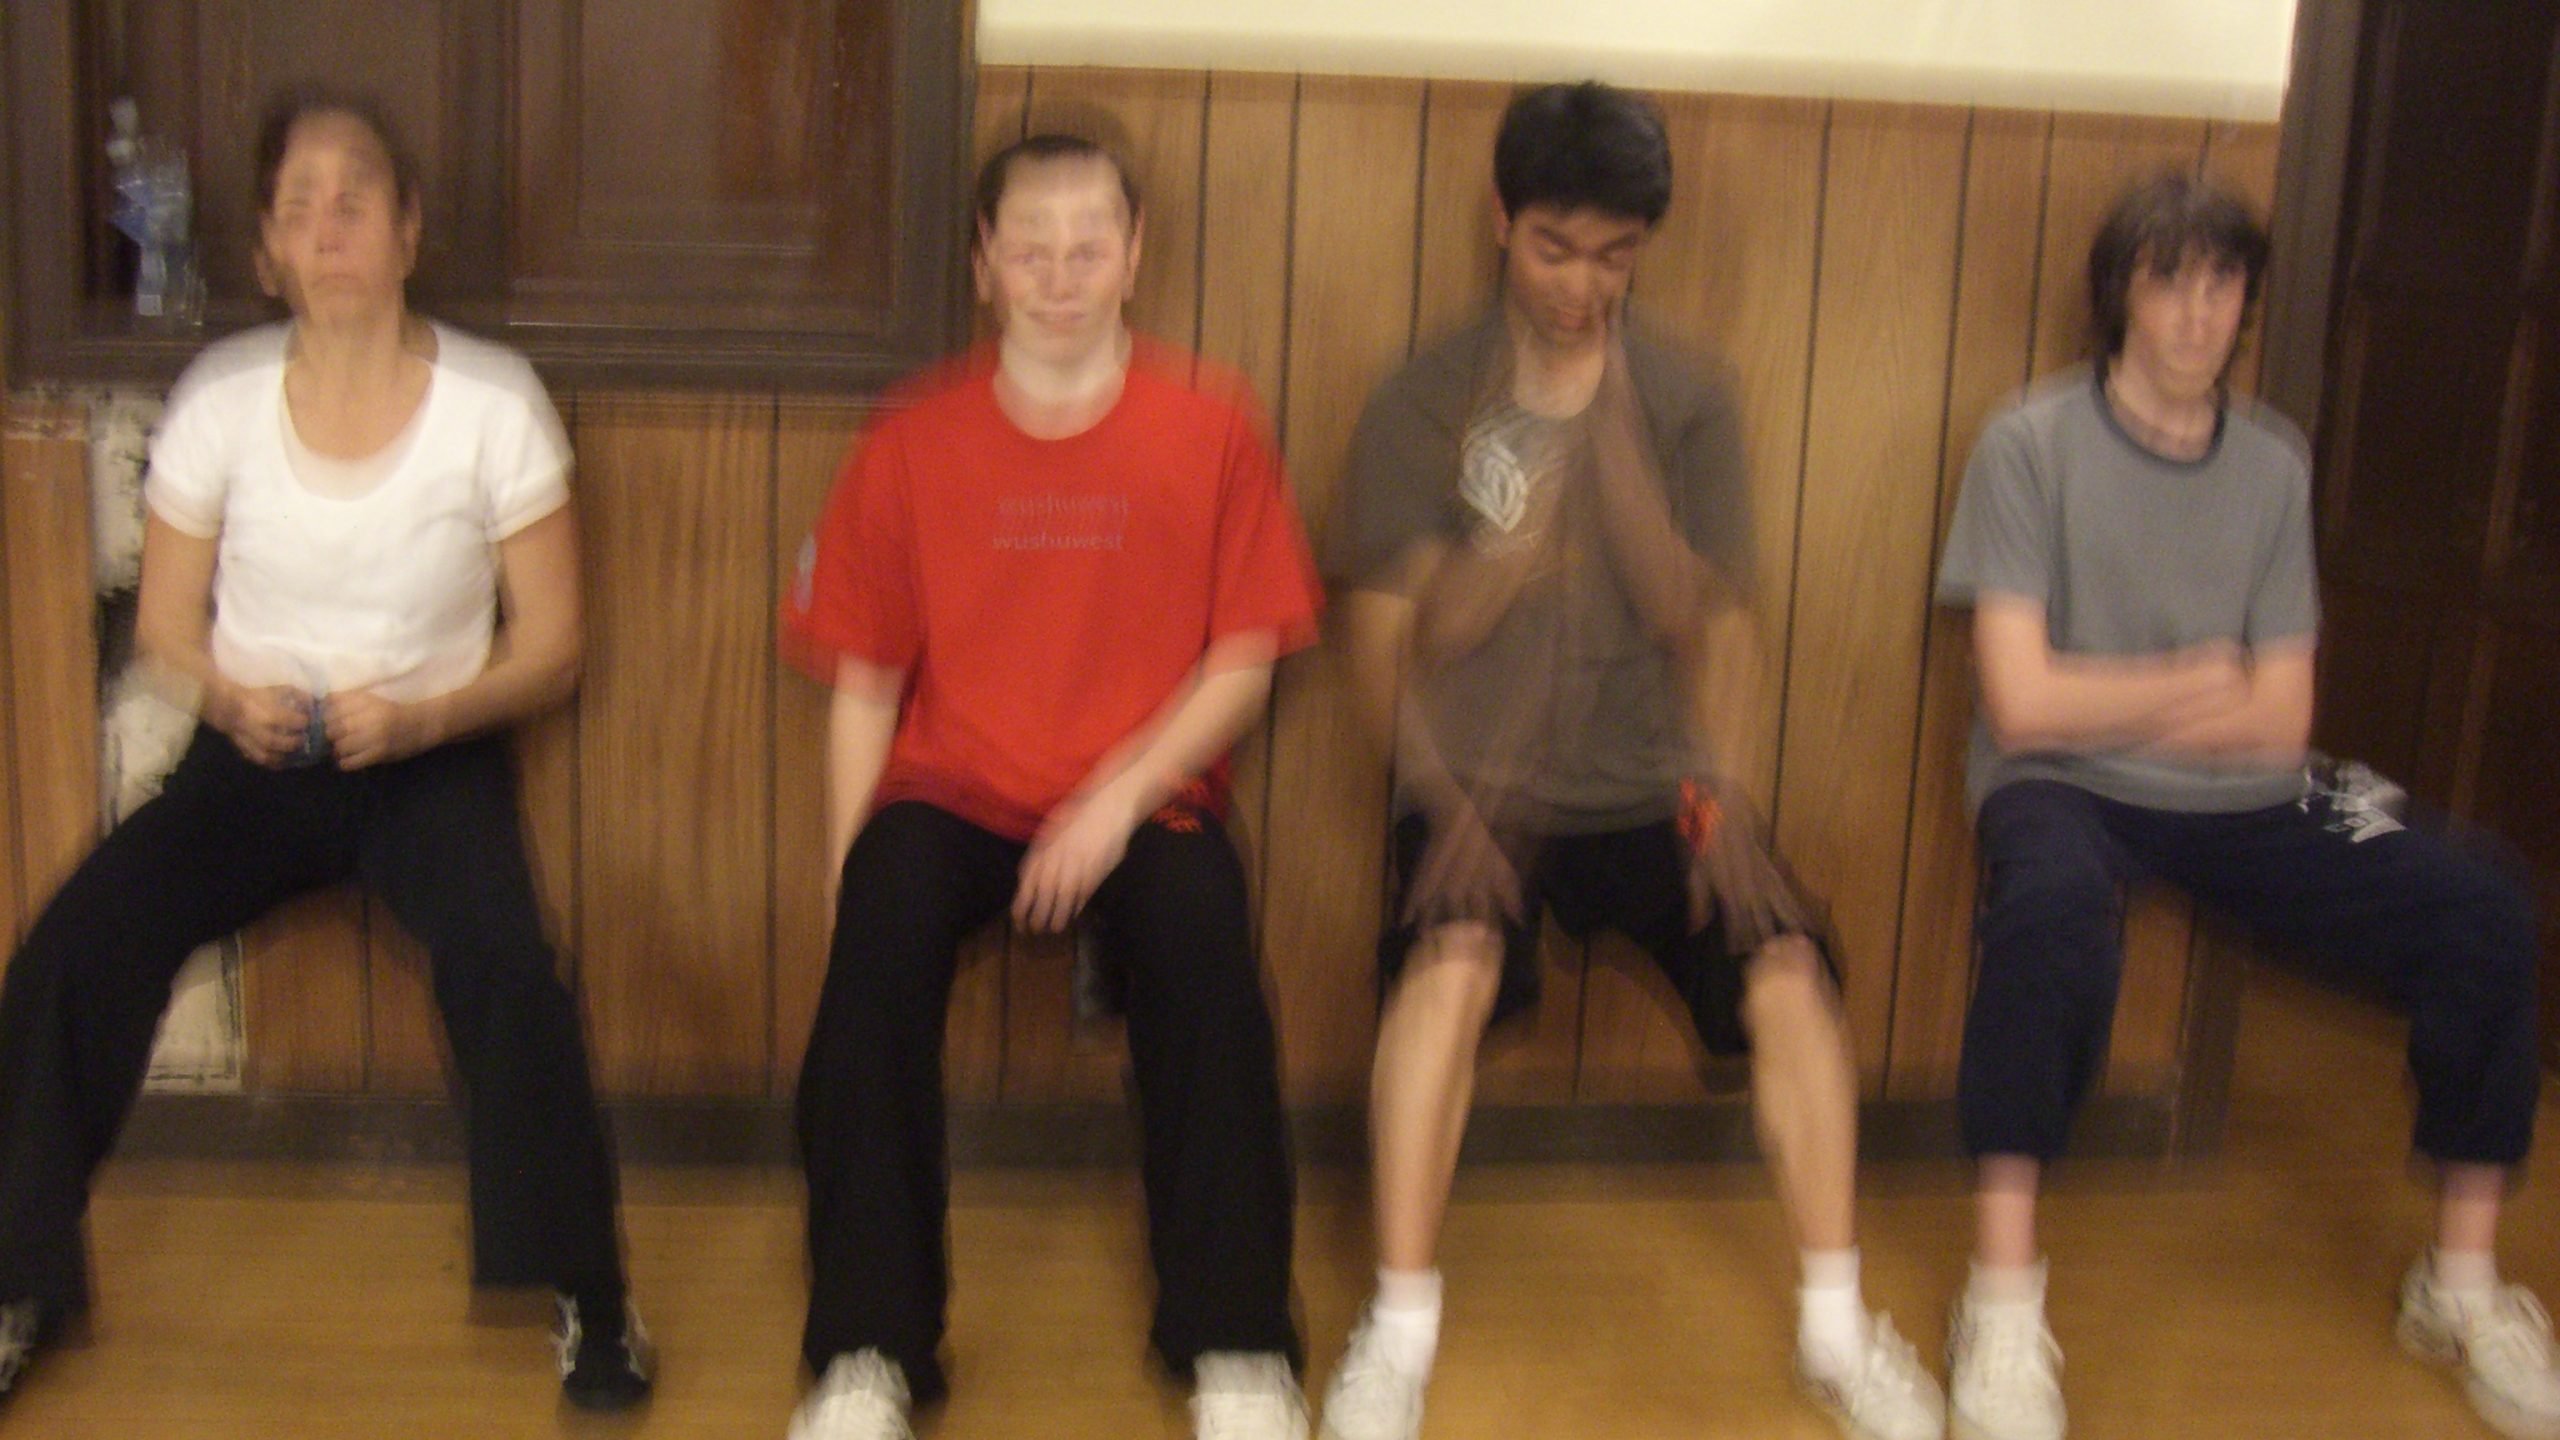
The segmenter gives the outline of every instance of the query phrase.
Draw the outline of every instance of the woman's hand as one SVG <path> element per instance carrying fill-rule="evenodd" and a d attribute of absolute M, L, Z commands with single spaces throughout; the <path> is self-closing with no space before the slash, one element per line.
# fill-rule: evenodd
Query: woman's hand
<path fill-rule="evenodd" d="M 433 747 L 441 739 L 428 706 L 390 701 L 370 691 L 359 690 L 332 694 L 323 706 L 326 728 L 335 762 L 341 770 L 352 770 L 403 759 Z"/>
<path fill-rule="evenodd" d="M 203 720 L 228 737 L 245 758 L 266 768 L 279 768 L 302 751 L 308 731 L 310 697 L 288 685 L 249 689 L 218 678 L 205 689 L 201 711 Z"/>

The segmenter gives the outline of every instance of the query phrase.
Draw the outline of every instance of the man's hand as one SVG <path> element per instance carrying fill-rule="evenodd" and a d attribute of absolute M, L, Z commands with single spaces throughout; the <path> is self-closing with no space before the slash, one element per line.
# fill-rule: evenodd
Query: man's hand
<path fill-rule="evenodd" d="M 332 694 L 322 708 L 335 764 L 345 771 L 401 760 L 433 747 L 438 742 L 433 721 L 425 706 L 390 701 L 366 689 Z"/>
<path fill-rule="evenodd" d="M 251 689 L 218 679 L 206 687 L 202 703 L 202 719 L 229 738 L 244 757 L 266 768 L 279 768 L 302 749 L 307 732 L 311 700 L 306 694 L 289 686 L 275 686 Z"/>
<path fill-rule="evenodd" d="M 1069 798 L 1050 813 L 1026 852 L 1011 913 L 1016 925 L 1037 933 L 1064 931 L 1122 858 L 1139 818 L 1115 786 L 1106 786 L 1090 795 Z"/>
<path fill-rule="evenodd" d="M 1740 953 L 1752 953 L 1777 935 L 1810 932 L 1813 920 L 1768 845 L 1755 810 L 1735 786 L 1720 783 L 1684 796 L 1683 830 L 1693 849 L 1688 881 L 1690 926 L 1693 934 L 1721 915 L 1729 947 Z"/>
<path fill-rule="evenodd" d="M 1490 922 L 1498 916 L 1515 922 L 1522 916 L 1523 900 L 1518 872 L 1472 804 L 1458 798 L 1431 816 L 1431 838 L 1409 887 L 1403 921 L 1421 927 L 1460 921 Z"/>

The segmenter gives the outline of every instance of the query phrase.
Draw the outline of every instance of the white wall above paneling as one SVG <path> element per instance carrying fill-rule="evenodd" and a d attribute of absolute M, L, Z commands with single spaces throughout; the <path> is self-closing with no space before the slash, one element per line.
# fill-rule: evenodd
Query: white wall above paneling
<path fill-rule="evenodd" d="M 2286 79 L 2296 0 L 978 0 L 977 49 L 981 63 L 1186 68 L 1515 80 L 1597 77 L 1620 84 L 1675 90 L 1917 101 L 2252 120 L 2277 118 Z"/>

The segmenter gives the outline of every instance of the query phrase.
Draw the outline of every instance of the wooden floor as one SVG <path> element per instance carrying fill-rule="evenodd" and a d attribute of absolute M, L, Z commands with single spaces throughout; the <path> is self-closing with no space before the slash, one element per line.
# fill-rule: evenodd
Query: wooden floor
<path fill-rule="evenodd" d="M 466 1296 L 459 1175 L 444 1170 L 135 1163 L 109 1167 L 93 1212 L 101 1301 L 86 1340 L 47 1357 L 0 1419 L 8 1439 L 449 1436 L 778 1437 L 799 1386 L 800 1204 L 788 1172 L 647 1170 L 629 1176 L 627 1224 L 641 1298 L 666 1355 L 659 1399 L 641 1418 L 602 1423 L 558 1409 L 538 1303 Z M 2188 1167 L 2088 1164 L 2061 1177 L 2048 1208 L 2055 1319 L 2077 1440 L 2486 1436 L 2447 1379 L 2399 1356 L 2387 1325 L 2398 1274 L 2425 1231 L 2426 1195 L 2407 1180 L 2397 1029 L 2387 1018 L 2277 975 L 2250 983 L 2229 1148 L 2221 1159 Z M 1831 1435 L 1787 1382 L 1793 1261 L 1757 1166 L 1473 1170 L 1462 1177 L 1450 1224 L 1448 1334 L 1433 1395 L 1429 1437 L 1643 1440 Z M 1185 1435 L 1180 1398 L 1140 1364 L 1146 1300 L 1133 1181 L 1120 1173 L 964 1174 L 955 1211 L 954 1399 L 925 1435 L 1090 1440 Z M 1962 1170 L 1948 1162 L 1872 1173 L 1863 1210 L 1869 1291 L 1934 1358 L 1969 1233 Z M 1319 1381 L 1365 1293 L 1369 1260 L 1358 1176 L 1328 1171 L 1309 1177 L 1301 1214 L 1300 1294 Z M 2519 1200 L 2506 1256 L 2511 1273 L 2560 1299 L 2560 1187 L 2543 1184 Z M 2546 1155 L 2560 1119 L 2545 1109 Z"/>

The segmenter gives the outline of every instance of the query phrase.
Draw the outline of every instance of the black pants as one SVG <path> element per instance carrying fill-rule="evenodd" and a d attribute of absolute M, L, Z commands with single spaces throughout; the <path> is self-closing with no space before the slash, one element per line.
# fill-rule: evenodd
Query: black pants
<path fill-rule="evenodd" d="M 939 1358 L 948 1293 L 948 1167 L 942 1061 L 947 1006 L 960 942 L 1011 903 L 1025 847 L 923 803 L 887 805 L 859 832 L 844 867 L 830 963 L 799 1087 L 799 1130 L 808 1181 L 811 1296 L 803 1353 L 818 1374 L 838 1355 L 875 1347 L 901 1364 L 919 1403 L 946 1390 Z M 1202 1353 L 1231 1350 L 1301 1353 L 1288 1306 L 1294 1189 L 1278 1092 L 1273 1034 L 1251 941 L 1244 876 L 1231 842 L 1215 818 L 1177 810 L 1139 827 L 1086 911 L 1126 973 L 1128 1033 L 1140 1105 L 1150 1247 L 1158 1288 L 1151 1344 L 1179 1375 Z"/>
<path fill-rule="evenodd" d="M 2377 978 L 2412 1017 L 2407 1057 L 2417 1085 L 2416 1150 L 2441 1162 L 2515 1165 L 2526 1154 L 2538 1092 L 2535 921 L 2521 888 L 2496 864 L 2438 832 L 2382 823 L 2316 790 L 2301 803 L 2236 814 L 2188 814 L 2129 806 L 2056 781 L 2019 781 L 1992 792 L 1979 815 L 1984 903 L 1977 932 L 1981 961 L 1959 1069 L 1960 1110 L 1968 1152 L 2051 1158 L 2061 1152 L 2070 1118 L 2102 1062 L 2121 975 L 2122 886 L 2155 876 L 2280 942 L 2301 947 L 2323 963 Z"/>
<path fill-rule="evenodd" d="M 435 994 L 459 1073 L 470 1151 L 474 1277 L 482 1284 L 544 1284 L 601 1295 L 621 1288 L 615 1175 L 589 1079 L 578 1015 L 544 939 L 519 829 L 514 774 L 503 739 L 459 742 L 391 765 L 344 773 L 329 765 L 275 772 L 251 764 L 219 733 L 202 727 L 162 792 L 106 837 L 42 911 L 10 966 L 0 1000 L 0 1300 L 31 1297 L 67 1314 L 88 1302 L 81 1224 L 91 1175 L 109 1152 L 145 1075 L 150 1047 L 177 971 L 193 949 L 236 930 L 295 893 L 356 877 L 429 949 Z"/>

